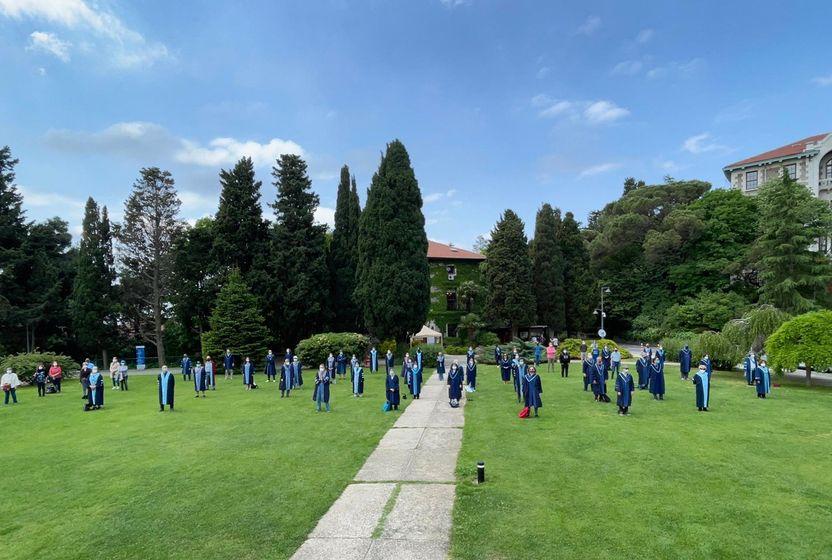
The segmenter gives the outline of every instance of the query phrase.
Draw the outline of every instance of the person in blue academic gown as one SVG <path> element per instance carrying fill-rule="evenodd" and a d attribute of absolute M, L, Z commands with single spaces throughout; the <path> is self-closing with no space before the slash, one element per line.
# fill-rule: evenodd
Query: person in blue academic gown
<path fill-rule="evenodd" d="M 293 370 L 291 362 L 286 358 L 282 367 L 281 368 L 279 382 L 279 389 L 281 393 L 281 398 L 288 397 L 293 387 Z"/>
<path fill-rule="evenodd" d="M 390 367 L 387 372 L 387 376 L 385 381 L 386 395 L 386 399 L 392 409 L 397 410 L 400 403 L 400 383 L 399 378 L 392 367 Z"/>
<path fill-rule="evenodd" d="M 700 412 L 707 412 L 708 410 L 710 393 L 710 377 L 704 365 L 700 365 L 697 371 L 694 373 L 693 380 L 696 390 L 696 403 L 697 407 Z"/>
<path fill-rule="evenodd" d="M 604 402 L 602 396 L 607 394 L 606 379 L 606 369 L 602 358 L 599 356 L 592 365 L 591 374 L 591 383 L 595 402 Z"/>
<path fill-rule="evenodd" d="M 592 384 L 592 379 L 595 363 L 590 354 L 584 353 L 585 355 L 582 361 L 582 367 L 583 379 L 584 391 L 587 391 Z"/>
<path fill-rule="evenodd" d="M 649 380 L 649 390 L 650 392 L 656 400 L 663 400 L 665 389 L 664 364 L 658 356 L 653 358 L 653 362 L 650 367 Z"/>
<path fill-rule="evenodd" d="M 765 360 L 760 360 L 760 361 L 754 372 L 754 382 L 757 392 L 757 397 L 760 398 L 765 399 L 771 390 L 771 380 L 770 371 Z"/>
<path fill-rule="evenodd" d="M 665 352 L 662 345 L 658 344 L 655 352 L 655 356 L 659 359 L 663 367 L 665 360 Z"/>
<path fill-rule="evenodd" d="M 160 412 L 164 411 L 166 404 L 172 412 L 174 409 L 174 392 L 175 382 L 174 375 L 169 371 L 167 366 L 163 364 L 161 373 L 157 375 L 158 395 L 159 400 Z"/>
<path fill-rule="evenodd" d="M 444 380 L 444 376 L 446 372 L 445 365 L 445 358 L 444 353 L 440 351 L 437 356 L 437 372 L 439 380 L 442 381 Z"/>
<path fill-rule="evenodd" d="M 449 391 L 449 403 L 452 407 L 457 406 L 462 397 L 463 385 L 463 373 L 461 368 L 455 359 L 449 370 L 447 383 Z"/>
<path fill-rule="evenodd" d="M 210 355 L 208 355 L 203 365 L 205 372 L 206 378 L 206 382 L 207 386 L 211 388 L 211 390 L 215 390 L 216 370 L 216 366 Z"/>
<path fill-rule="evenodd" d="M 413 363 L 408 353 L 407 352 L 403 358 L 402 367 L 402 377 L 405 383 L 409 390 L 411 389 L 411 378 Z M 404 396 L 406 399 L 406 394 Z"/>
<path fill-rule="evenodd" d="M 633 393 L 635 389 L 634 381 L 628 367 L 625 367 L 623 371 L 619 371 L 616 376 L 615 387 L 617 398 L 617 404 L 619 408 L 618 415 L 628 415 L 632 400 Z"/>
<path fill-rule="evenodd" d="M 275 382 L 277 373 L 276 358 L 272 350 L 268 350 L 268 352 L 265 358 L 265 372 L 267 376 L 266 382 Z"/>
<path fill-rule="evenodd" d="M 385 362 L 387 373 L 391 372 L 390 371 L 394 366 L 394 355 L 390 349 L 388 349 L 385 356 Z"/>
<path fill-rule="evenodd" d="M 711 376 L 713 368 L 712 367 L 712 363 L 708 355 L 707 354 L 700 360 L 699 364 L 704 365 L 706 370 L 708 372 L 709 380 Z"/>
<path fill-rule="evenodd" d="M 233 379 L 233 369 L 235 364 L 234 357 L 230 350 L 231 349 L 227 349 L 225 354 L 223 358 L 223 365 L 224 369 L 225 379 Z M 211 381 L 209 378 L 209 383 Z"/>
<path fill-rule="evenodd" d="M 371 373 L 378 373 L 378 352 L 375 347 L 372 347 L 370 351 L 370 369 Z"/>
<path fill-rule="evenodd" d="M 541 398 L 542 390 L 542 385 L 535 366 L 530 366 L 523 378 L 523 391 L 524 405 L 534 410 L 534 417 L 538 417 L 538 409 L 543 406 Z"/>
<path fill-rule="evenodd" d="M 363 396 L 364 388 L 364 378 L 363 369 L 357 360 L 352 363 L 351 372 L 351 380 L 353 395 L 355 397 L 359 397 Z"/>
<path fill-rule="evenodd" d="M 302 365 L 297 355 L 295 355 L 292 360 L 293 382 L 293 387 L 303 387 Z"/>
<path fill-rule="evenodd" d="M 473 358 L 475 358 L 475 352 L 472 346 L 469 346 L 469 347 L 466 353 L 466 363 L 468 362 L 467 361 Z"/>
<path fill-rule="evenodd" d="M 417 348 L 416 357 L 416 364 L 419 370 L 423 369 L 422 355 L 421 347 Z"/>
<path fill-rule="evenodd" d="M 344 354 L 343 351 L 339 351 L 338 356 L 337 354 L 336 361 L 337 373 L 342 379 L 346 379 L 347 362 L 347 358 Z"/>
<path fill-rule="evenodd" d="M 496 344 L 494 352 L 495 362 L 495 363 L 499 363 L 498 364 L 502 362 L 502 350 L 500 346 Z"/>
<path fill-rule="evenodd" d="M 609 378 L 610 373 L 611 369 L 611 352 L 606 344 L 601 351 L 601 357 L 604 364 L 605 371 L 605 375 Z"/>
<path fill-rule="evenodd" d="M 253 363 L 251 362 L 250 357 L 246 356 L 242 367 L 243 381 L 246 390 L 251 390 L 255 385 L 254 376 L 255 372 L 255 368 Z"/>
<path fill-rule="evenodd" d="M 421 392 L 423 380 L 423 371 L 418 361 L 413 364 L 413 366 L 410 378 L 410 386 L 411 394 L 414 399 L 420 399 Z"/>
<path fill-rule="evenodd" d="M 466 370 L 466 384 L 472 391 L 476 390 L 476 383 L 477 367 L 476 362 L 474 358 L 469 358 L 467 363 Z"/>
<path fill-rule="evenodd" d="M 508 384 L 510 382 L 512 373 L 512 364 L 510 360 L 508 355 L 504 355 L 499 363 L 500 365 L 501 378 L 504 384 Z"/>
<path fill-rule="evenodd" d="M 535 367 L 539 366 L 542 360 L 543 348 L 539 341 L 537 341 L 534 347 L 534 357 Z"/>
<path fill-rule="evenodd" d="M 332 353 L 330 352 L 327 358 L 326 367 L 330 378 L 330 382 L 335 385 L 336 381 L 336 360 Z"/>
<path fill-rule="evenodd" d="M 89 379 L 88 399 L 87 410 L 96 410 L 101 408 L 104 403 L 104 378 L 100 373 L 98 367 L 93 367 Z"/>
<path fill-rule="evenodd" d="M 191 361 L 187 354 L 184 354 L 181 363 L 181 369 L 183 377 L 183 381 L 189 380 L 191 376 L 191 370 L 192 366 Z"/>
<path fill-rule="evenodd" d="M 692 359 L 692 353 L 688 345 L 685 345 L 679 353 L 678 357 L 681 379 L 688 380 L 690 369 L 691 371 Z"/>
<path fill-rule="evenodd" d="M 288 359 L 290 363 L 292 363 L 294 358 L 294 354 L 290 348 L 286 348 L 285 352 L 284 359 Z"/>
<path fill-rule="evenodd" d="M 638 388 L 642 390 L 647 388 L 649 382 L 650 362 L 645 351 L 636 362 L 636 368 L 638 376 Z"/>
<path fill-rule="evenodd" d="M 331 381 L 329 373 L 323 364 L 320 364 L 315 380 L 315 389 L 313 392 L 312 399 L 316 404 L 316 411 L 320 412 L 324 403 L 326 412 L 330 412 L 330 383 Z"/>
<path fill-rule="evenodd" d="M 757 359 L 755 354 L 753 351 L 749 351 L 748 355 L 744 358 L 744 368 L 745 378 L 748 385 L 754 385 L 754 372 L 757 367 Z"/>
<path fill-rule="evenodd" d="M 205 398 L 207 389 L 207 382 L 205 370 L 201 363 L 198 360 L 193 370 L 193 379 L 195 391 L 195 398 L 199 398 L 199 393 L 202 392 L 202 397 Z"/>

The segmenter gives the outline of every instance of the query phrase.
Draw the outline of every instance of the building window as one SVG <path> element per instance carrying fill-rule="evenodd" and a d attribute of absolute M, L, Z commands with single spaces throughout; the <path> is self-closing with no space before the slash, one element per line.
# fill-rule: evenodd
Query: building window
<path fill-rule="evenodd" d="M 454 265 L 450 265 L 446 266 L 447 276 L 448 274 L 448 280 L 451 281 L 455 280 L 457 272 L 456 266 Z"/>
<path fill-rule="evenodd" d="M 446 291 L 447 309 L 449 311 L 454 311 L 458 310 L 457 295 L 456 291 Z"/>
<path fill-rule="evenodd" d="M 784 166 L 785 171 L 790 179 L 795 180 L 796 178 L 796 165 L 795 163 Z"/>
<path fill-rule="evenodd" d="M 456 324 L 447 324 L 446 327 L 447 331 L 446 336 L 451 337 L 457 337 L 458 335 L 458 325 Z"/>
<path fill-rule="evenodd" d="M 828 179 L 832 179 L 832 159 L 830 159 L 830 160 L 826 162 L 825 169 L 825 178 Z"/>
<path fill-rule="evenodd" d="M 747 171 L 745 179 L 745 186 L 746 190 L 755 190 L 758 186 L 758 171 Z"/>

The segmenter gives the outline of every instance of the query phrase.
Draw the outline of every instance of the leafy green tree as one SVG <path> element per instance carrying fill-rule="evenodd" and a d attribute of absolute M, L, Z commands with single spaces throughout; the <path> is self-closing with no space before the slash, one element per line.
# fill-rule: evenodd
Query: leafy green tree
<path fill-rule="evenodd" d="M 474 309 L 475 303 L 483 296 L 485 291 L 482 286 L 471 280 L 469 280 L 462 283 L 458 288 L 457 293 L 464 308 L 467 313 L 471 313 Z"/>
<path fill-rule="evenodd" d="M 307 164 L 299 155 L 280 155 L 272 173 L 277 193 L 276 202 L 272 205 L 276 218 L 273 235 L 274 274 L 275 285 L 270 308 L 270 316 L 277 332 L 277 338 L 290 345 L 320 330 L 327 321 L 327 309 L 330 282 L 325 249 L 325 226 L 314 224 L 314 213 L 319 203 L 319 196 L 311 190 L 311 183 L 307 174 Z"/>
<path fill-rule="evenodd" d="M 517 337 L 519 327 L 524 324 L 530 324 L 535 318 L 535 300 L 531 285 L 532 267 L 523 222 L 514 211 L 507 208 L 491 233 L 488 265 L 485 269 L 485 278 L 488 296 L 486 307 L 490 320 L 510 327 L 513 339 Z"/>
<path fill-rule="evenodd" d="M 239 271 L 232 269 L 217 297 L 216 303 L 210 319 L 211 330 L 203 335 L 203 354 L 219 356 L 228 348 L 241 357 L 249 356 L 253 362 L 261 359 L 267 352 L 269 336 L 261 310 L 261 304 L 245 283 Z"/>
<path fill-rule="evenodd" d="M 695 297 L 690 298 L 683 303 L 671 306 L 664 315 L 662 326 L 665 334 L 688 331 L 695 332 L 720 329 L 726 322 L 740 315 L 748 306 L 748 302 L 741 295 L 734 293 L 723 293 L 704 291 Z"/>
<path fill-rule="evenodd" d="M 426 257 L 428 245 L 420 190 L 405 146 L 398 140 L 389 143 L 368 191 L 365 208 L 361 215 L 358 242 L 358 261 L 355 299 L 363 311 L 365 324 L 371 333 L 380 339 L 393 338 L 402 340 L 410 333 L 417 332 L 425 322 L 430 304 L 430 275 Z"/>
<path fill-rule="evenodd" d="M 354 298 L 358 252 L 358 236 L 361 211 L 354 177 L 350 178 L 349 167 L 344 165 L 341 170 L 341 177 L 338 189 L 333 231 L 329 254 L 332 288 L 333 328 L 338 331 L 358 331 L 364 320 Z"/>
<path fill-rule="evenodd" d="M 549 326 L 555 334 L 562 332 L 566 329 L 565 316 L 565 301 L 563 259 L 559 239 L 561 225 L 560 212 L 547 203 L 537 211 L 534 237 L 529 247 L 532 264 L 532 287 L 536 301 L 537 323 Z"/>
<path fill-rule="evenodd" d="M 762 352 L 769 336 L 782 324 L 791 317 L 788 314 L 772 306 L 763 304 L 755 307 L 738 318 L 728 321 L 722 328 L 721 333 L 733 351 L 732 359 L 733 363 L 740 363 L 750 349 L 758 353 Z"/>
<path fill-rule="evenodd" d="M 558 238 L 563 259 L 565 324 L 567 332 L 575 334 L 591 326 L 594 289 L 595 284 L 590 272 L 590 259 L 586 242 L 580 230 L 579 225 L 571 212 L 566 212 L 560 226 L 560 230 Z"/>
<path fill-rule="evenodd" d="M 486 326 L 486 324 L 477 313 L 467 313 L 461 317 L 458 327 L 465 330 L 467 333 L 467 337 L 468 341 L 474 341 L 476 336 L 477 331 L 478 331 Z"/>
<path fill-rule="evenodd" d="M 832 311 L 823 310 L 808 313 L 795 317 L 783 323 L 768 339 L 766 345 L 771 365 L 778 369 L 796 370 L 802 363 L 805 367 L 806 384 L 811 385 L 811 375 L 813 370 L 823 370 L 832 367 Z"/>
<path fill-rule="evenodd" d="M 790 313 L 803 313 L 829 304 L 828 286 L 832 283 L 832 267 L 828 256 L 812 249 L 819 238 L 828 238 L 832 233 L 832 210 L 827 202 L 813 197 L 809 190 L 789 177 L 785 170 L 781 177 L 763 185 L 757 197 L 760 211 L 759 234 L 754 250 L 762 282 L 761 297 L 763 301 Z"/>
<path fill-rule="evenodd" d="M 5 345 L 7 351 L 20 348 L 20 329 L 17 328 L 19 309 L 25 299 L 25 293 L 20 285 L 17 278 L 25 256 L 23 249 L 28 233 L 28 227 L 22 205 L 23 199 L 16 186 L 14 169 L 19 160 L 13 158 L 9 146 L 0 148 L 0 333 L 0 353 Z"/>

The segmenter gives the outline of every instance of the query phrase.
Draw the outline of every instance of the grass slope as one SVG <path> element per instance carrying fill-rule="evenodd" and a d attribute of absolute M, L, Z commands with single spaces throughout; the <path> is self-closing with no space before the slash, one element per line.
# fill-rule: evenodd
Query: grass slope
<path fill-rule="evenodd" d="M 0 423 L 5 440 L 0 464 L 5 482 L 0 510 L 3 558 L 235 558 L 285 558 L 291 555 L 352 478 L 398 415 L 379 410 L 384 399 L 383 374 L 366 374 L 366 397 L 354 400 L 345 381 L 333 386 L 332 413 L 314 413 L 310 384 L 281 401 L 276 384 L 261 383 L 261 389 L 245 393 L 240 376 L 229 382 L 219 379 L 217 390 L 204 399 L 193 399 L 192 383 L 177 379 L 176 412 L 158 413 L 155 378 L 133 376 L 129 393 L 106 390 L 104 410 L 83 413 L 78 382 L 66 382 L 63 395 L 38 398 L 32 388 L 19 391 L 20 405 L 0 408 Z"/>
<path fill-rule="evenodd" d="M 710 413 L 698 413 L 695 407 L 694 386 L 680 382 L 677 368 L 668 365 L 665 402 L 656 402 L 644 391 L 636 391 L 630 417 L 617 417 L 612 388 L 613 404 L 597 404 L 583 391 L 579 373 L 562 380 L 559 374 L 543 373 L 543 406 L 540 419 L 520 420 L 512 386 L 503 386 L 496 367 L 483 367 L 478 379 L 479 391 L 467 404 L 464 438 L 458 465 L 459 484 L 454 514 L 452 556 L 459 559 L 590 558 L 832 558 L 832 468 L 832 393 L 825 389 L 775 388 L 773 398 L 762 400 L 732 373 L 714 377 Z M 486 462 L 487 483 L 480 487 L 472 484 L 478 459 Z"/>

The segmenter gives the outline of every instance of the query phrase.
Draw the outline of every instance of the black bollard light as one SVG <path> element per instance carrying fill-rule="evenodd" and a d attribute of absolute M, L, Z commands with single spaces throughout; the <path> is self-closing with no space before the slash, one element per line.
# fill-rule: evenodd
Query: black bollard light
<path fill-rule="evenodd" d="M 477 464 L 477 484 L 483 484 L 485 481 L 485 465 L 483 461 L 479 461 Z"/>

